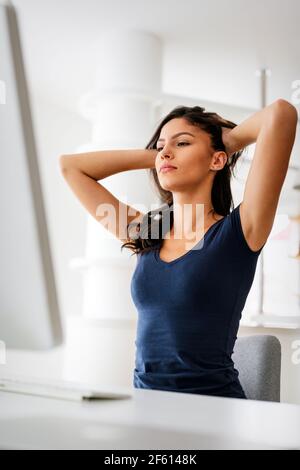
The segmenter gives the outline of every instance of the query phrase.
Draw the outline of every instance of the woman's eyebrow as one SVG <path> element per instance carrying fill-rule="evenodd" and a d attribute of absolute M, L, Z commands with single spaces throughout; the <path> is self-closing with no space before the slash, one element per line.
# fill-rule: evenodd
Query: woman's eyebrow
<path fill-rule="evenodd" d="M 181 135 L 185 134 L 189 135 L 193 137 L 195 137 L 195 135 L 194 135 L 189 132 L 180 132 L 176 134 L 171 137 L 171 140 Z M 164 141 L 166 139 L 161 138 L 156 142 Z"/>

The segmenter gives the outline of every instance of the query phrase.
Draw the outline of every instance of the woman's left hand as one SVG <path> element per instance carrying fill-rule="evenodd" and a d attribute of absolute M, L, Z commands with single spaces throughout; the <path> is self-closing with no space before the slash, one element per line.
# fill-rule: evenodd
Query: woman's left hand
<path fill-rule="evenodd" d="M 235 152 L 233 149 L 232 143 L 231 134 L 232 129 L 230 128 L 222 127 L 222 138 L 225 148 L 226 154 L 228 155 L 228 159 L 232 158 L 231 157 Z"/>

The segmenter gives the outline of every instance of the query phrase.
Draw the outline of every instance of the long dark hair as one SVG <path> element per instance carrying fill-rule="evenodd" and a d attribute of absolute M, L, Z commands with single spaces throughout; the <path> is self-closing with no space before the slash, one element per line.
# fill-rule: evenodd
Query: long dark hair
<path fill-rule="evenodd" d="M 173 196 L 171 192 L 163 189 L 160 184 L 156 169 L 152 167 L 149 171 L 151 184 L 153 184 L 156 191 L 163 206 L 157 209 L 147 212 L 140 223 L 132 223 L 127 225 L 128 241 L 121 246 L 121 250 L 127 248 L 133 251 L 133 254 L 143 254 L 149 251 L 159 249 L 162 243 L 164 236 L 173 227 Z M 233 128 L 238 125 L 219 116 L 217 113 L 205 111 L 205 108 L 198 106 L 191 107 L 181 106 L 177 106 L 168 114 L 163 118 L 146 147 L 144 149 L 155 149 L 158 140 L 160 136 L 161 130 L 166 123 L 175 118 L 183 118 L 189 123 L 200 128 L 208 133 L 211 138 L 211 145 L 214 151 L 226 151 L 222 138 L 222 127 Z M 233 202 L 231 190 L 231 178 L 236 162 L 243 152 L 243 148 L 232 155 L 222 169 L 216 172 L 213 183 L 211 196 L 214 212 L 224 216 L 228 215 L 233 208 Z"/>

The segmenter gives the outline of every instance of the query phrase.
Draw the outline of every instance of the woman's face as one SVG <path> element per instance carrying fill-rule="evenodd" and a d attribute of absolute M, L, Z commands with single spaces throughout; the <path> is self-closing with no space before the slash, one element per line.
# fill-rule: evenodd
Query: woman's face
<path fill-rule="evenodd" d="M 197 185 L 211 173 L 210 169 L 212 158 L 214 151 L 211 146 L 211 142 L 209 134 L 197 127 L 189 123 L 183 118 L 174 118 L 163 126 L 156 147 L 158 151 L 155 162 L 155 166 L 160 184 L 163 189 L 170 191 L 184 190 L 185 188 Z M 164 172 L 160 168 L 165 164 L 170 164 L 177 168 L 173 170 Z"/>

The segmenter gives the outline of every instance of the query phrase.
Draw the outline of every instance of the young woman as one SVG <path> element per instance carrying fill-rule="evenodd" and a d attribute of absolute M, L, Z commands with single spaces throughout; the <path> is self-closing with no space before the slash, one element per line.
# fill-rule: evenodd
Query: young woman
<path fill-rule="evenodd" d="M 239 398 L 246 398 L 231 357 L 233 352 L 242 311 L 254 278 L 258 257 L 271 231 L 282 186 L 284 182 L 295 137 L 298 115 L 295 107 L 285 100 L 279 99 L 238 125 L 200 107 L 177 107 L 162 120 L 145 150 L 114 150 L 62 156 L 60 160 L 62 172 L 68 184 L 91 215 L 123 242 L 122 248 L 130 248 L 138 257 L 131 284 L 131 294 L 138 312 L 134 387 Z M 142 213 L 118 200 L 97 181 L 113 174 L 134 169 L 148 169 L 163 204 L 159 210 Z M 247 179 L 242 202 L 234 209 L 230 183 L 234 167 L 244 148 L 256 141 L 255 153 Z M 110 217 L 115 219 L 108 224 L 107 214 L 99 215 L 101 204 L 109 204 L 114 210 Z M 191 209 L 187 230 L 182 231 L 186 219 L 184 214 L 187 206 Z M 193 233 L 195 242 L 191 245 L 190 240 Z M 196 212 L 199 205 L 204 212 Z M 204 224 L 199 226 L 199 216 Z"/>

